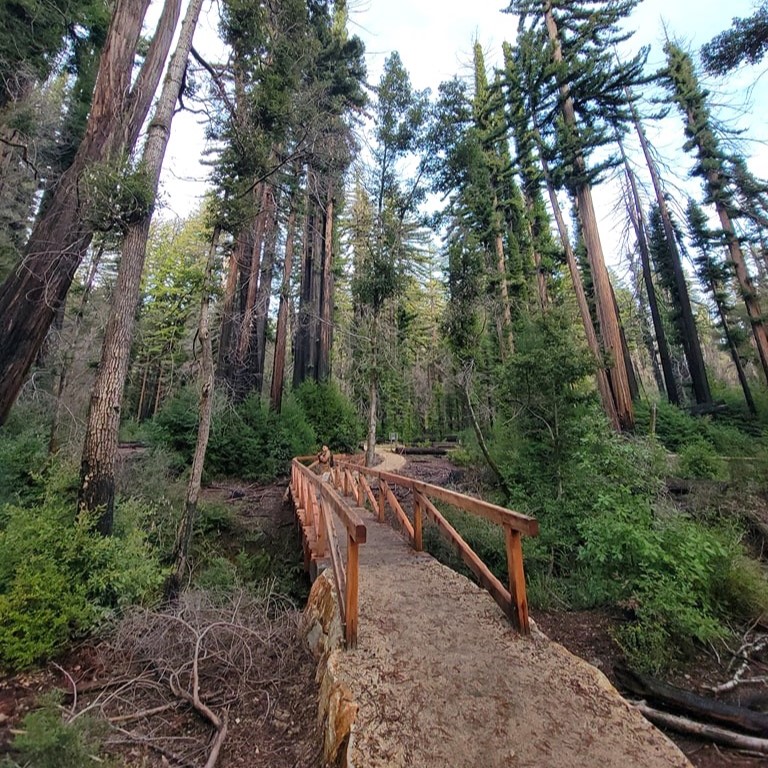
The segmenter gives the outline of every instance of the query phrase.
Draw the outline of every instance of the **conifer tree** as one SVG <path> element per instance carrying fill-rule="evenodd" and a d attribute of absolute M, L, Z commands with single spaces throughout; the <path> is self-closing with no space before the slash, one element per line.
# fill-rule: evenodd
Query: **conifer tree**
<path fill-rule="evenodd" d="M 768 381 L 768 337 L 757 291 L 749 271 L 733 219 L 740 214 L 735 204 L 733 187 L 728 171 L 728 158 L 722 149 L 714 127 L 708 103 L 708 94 L 701 86 L 690 56 L 676 43 L 669 41 L 664 45 L 668 63 L 663 76 L 672 100 L 678 107 L 685 121 L 687 138 L 685 149 L 697 153 L 693 173 L 701 178 L 706 192 L 706 202 L 715 207 L 733 268 L 748 314 L 763 373 Z"/>
<path fill-rule="evenodd" d="M 603 0 L 599 2 L 575 3 L 562 0 L 513 0 L 507 11 L 519 14 L 519 36 L 525 40 L 524 51 L 530 61 L 521 68 L 529 72 L 538 69 L 539 91 L 531 120 L 541 133 L 548 160 L 557 160 L 551 170 L 553 182 L 567 187 L 575 198 L 595 293 L 595 302 L 603 350 L 610 360 L 608 374 L 621 428 L 631 428 L 634 422 L 630 380 L 624 359 L 620 322 L 613 298 L 592 198 L 592 185 L 616 158 L 589 164 L 593 151 L 611 142 L 613 126 L 625 124 L 628 117 L 622 89 L 642 79 L 643 53 L 624 64 L 617 63 L 612 55 L 613 47 L 631 35 L 619 30 L 619 25 L 637 4 L 637 0 Z"/>
<path fill-rule="evenodd" d="M 729 315 L 733 309 L 729 287 L 732 277 L 724 261 L 716 256 L 718 247 L 723 248 L 716 233 L 710 230 L 705 213 L 693 199 L 689 199 L 686 214 L 688 232 L 695 255 L 694 259 L 698 277 L 709 292 L 715 305 L 719 324 L 738 377 L 748 408 L 752 414 L 756 414 L 756 407 L 741 359 L 740 345 L 745 334 L 733 326 L 729 319 Z"/>

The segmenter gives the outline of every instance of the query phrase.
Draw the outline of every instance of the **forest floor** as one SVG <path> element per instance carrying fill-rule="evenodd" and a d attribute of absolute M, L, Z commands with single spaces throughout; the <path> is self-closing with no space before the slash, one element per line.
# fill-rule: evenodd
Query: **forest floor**
<path fill-rule="evenodd" d="M 113 729 L 104 736 L 111 753 L 130 766 L 200 765 L 214 737 L 211 723 L 153 680 L 133 691 L 125 687 L 129 680 L 146 682 L 146 668 L 136 668 L 142 649 L 125 650 L 125 632 L 96 641 L 85 641 L 41 670 L 0 678 L 0 759 L 25 715 L 45 693 L 55 688 L 66 692 L 62 704 L 68 713 L 88 711 L 112 718 Z M 217 765 L 286 768 L 311 768 L 319 765 L 320 739 L 316 719 L 317 694 L 315 663 L 305 648 L 298 629 L 300 613 L 298 606 L 280 605 L 280 622 L 272 622 L 278 612 L 250 616 L 233 636 L 267 638 L 271 650 L 261 654 L 253 653 L 256 643 L 249 643 L 248 675 L 239 679 L 236 699 L 227 697 L 220 681 L 230 673 L 225 669 L 210 670 L 201 694 L 226 714 L 228 731 Z M 231 507 L 236 525 L 222 534 L 224 548 L 234 557 L 239 550 L 282 549 L 294 545 L 293 513 L 284 501 L 284 483 L 259 486 L 232 481 L 205 490 L 206 498 Z M 613 667 L 624 659 L 612 636 L 625 619 L 620 611 L 532 611 L 532 618 L 545 634 L 605 673 L 614 684 Z M 472 476 L 443 457 L 402 457 L 384 452 L 382 468 L 405 473 L 425 481 L 477 493 Z M 754 768 L 768 764 L 767 758 L 748 755 L 669 732 L 669 736 L 698 768 Z M 710 687 L 733 677 L 733 653 L 704 653 L 669 682 L 708 696 Z M 768 703 L 768 686 L 737 687 L 730 700 L 758 707 Z M 744 677 L 758 677 L 768 675 L 768 649 L 752 658 Z M 190 662 L 183 656 L 175 661 L 180 669 Z M 156 715 L 141 714 L 155 708 L 163 708 Z M 141 636 L 135 627 L 128 635 Z"/>

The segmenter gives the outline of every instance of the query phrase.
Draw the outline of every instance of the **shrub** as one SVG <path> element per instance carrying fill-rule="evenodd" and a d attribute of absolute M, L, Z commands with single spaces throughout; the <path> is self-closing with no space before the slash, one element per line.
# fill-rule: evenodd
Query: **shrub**
<path fill-rule="evenodd" d="M 125 529 L 120 526 L 120 506 L 115 515 L 121 535 L 103 537 L 94 531 L 92 520 L 74 514 L 75 506 L 67 499 L 48 499 L 35 509 L 6 505 L 0 539 L 0 666 L 23 668 L 48 657 L 64 646 L 71 637 L 83 634 L 131 603 L 145 601 L 154 596 L 165 575 L 143 533 L 135 527 Z"/>
<path fill-rule="evenodd" d="M 206 456 L 205 477 L 235 476 L 264 483 L 286 473 L 294 456 L 313 452 L 316 447 L 316 436 L 302 409 L 293 398 L 288 398 L 279 414 L 272 411 L 256 394 L 234 407 L 219 402 L 216 407 Z M 190 390 L 184 390 L 157 415 L 153 440 L 177 454 L 179 468 L 190 463 L 195 449 L 197 434 L 197 405 L 194 393 Z"/>
<path fill-rule="evenodd" d="M 34 768 L 89 768 L 97 761 L 99 727 L 97 723 L 86 716 L 69 723 L 64 722 L 55 698 L 48 696 L 41 701 L 41 707 L 27 714 L 22 721 L 22 728 L 16 735 L 11 745 L 11 751 L 20 759 L 14 762 L 9 758 L 0 765 L 10 768 L 21 766 L 34 766 Z"/>
<path fill-rule="evenodd" d="M 28 406 L 18 406 L 12 411 L 8 420 L 0 429 L 0 504 L 15 502 L 37 498 L 42 491 L 42 477 L 47 461 L 47 433 L 43 419 Z"/>
<path fill-rule="evenodd" d="M 315 432 L 305 418 L 303 411 L 289 398 L 279 415 L 273 411 L 256 396 L 251 396 L 236 408 L 223 414 L 213 426 L 206 462 L 206 474 L 212 476 L 223 475 L 238 476 L 244 479 L 265 482 L 287 473 L 293 456 L 310 453 L 316 446 Z"/>
<path fill-rule="evenodd" d="M 353 406 L 333 382 L 317 383 L 308 379 L 294 393 L 297 402 L 301 407 L 308 423 L 312 426 L 319 442 L 326 444 L 334 451 L 348 453 L 355 451 L 363 435 L 363 428 L 357 413 Z"/>
<path fill-rule="evenodd" d="M 720 460 L 711 444 L 701 438 L 681 448 L 679 459 L 679 469 L 683 477 L 706 479 L 714 479 L 722 477 L 724 470 L 724 462 Z"/>

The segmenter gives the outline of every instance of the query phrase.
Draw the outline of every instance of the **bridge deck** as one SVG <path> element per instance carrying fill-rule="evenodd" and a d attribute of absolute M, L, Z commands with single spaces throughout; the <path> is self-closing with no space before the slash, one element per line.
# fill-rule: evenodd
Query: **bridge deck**
<path fill-rule="evenodd" d="M 349 752 L 353 766 L 413 766 L 417 768 L 491 768 L 533 766 L 541 768 L 691 766 L 676 746 L 623 701 L 602 674 L 535 630 L 530 638 L 519 637 L 487 592 L 424 553 L 415 553 L 398 533 L 368 516 L 368 541 L 361 549 L 359 642 L 357 650 L 343 652 L 338 664 L 360 707 Z"/>

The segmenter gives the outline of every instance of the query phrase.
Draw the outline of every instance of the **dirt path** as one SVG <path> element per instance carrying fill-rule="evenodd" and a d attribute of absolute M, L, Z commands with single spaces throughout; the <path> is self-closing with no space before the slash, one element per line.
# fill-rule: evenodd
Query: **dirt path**
<path fill-rule="evenodd" d="M 600 672 L 536 631 L 530 639 L 517 636 L 487 592 L 425 554 L 414 553 L 398 533 L 368 518 L 368 542 L 361 548 L 359 650 L 344 653 L 340 662 L 343 676 L 348 680 L 359 706 L 350 752 L 352 765 L 372 767 L 469 768 L 599 766 L 603 768 L 691 766 L 682 753 L 662 734 L 629 707 Z M 399 456 L 385 453 L 386 469 L 394 469 Z"/>

